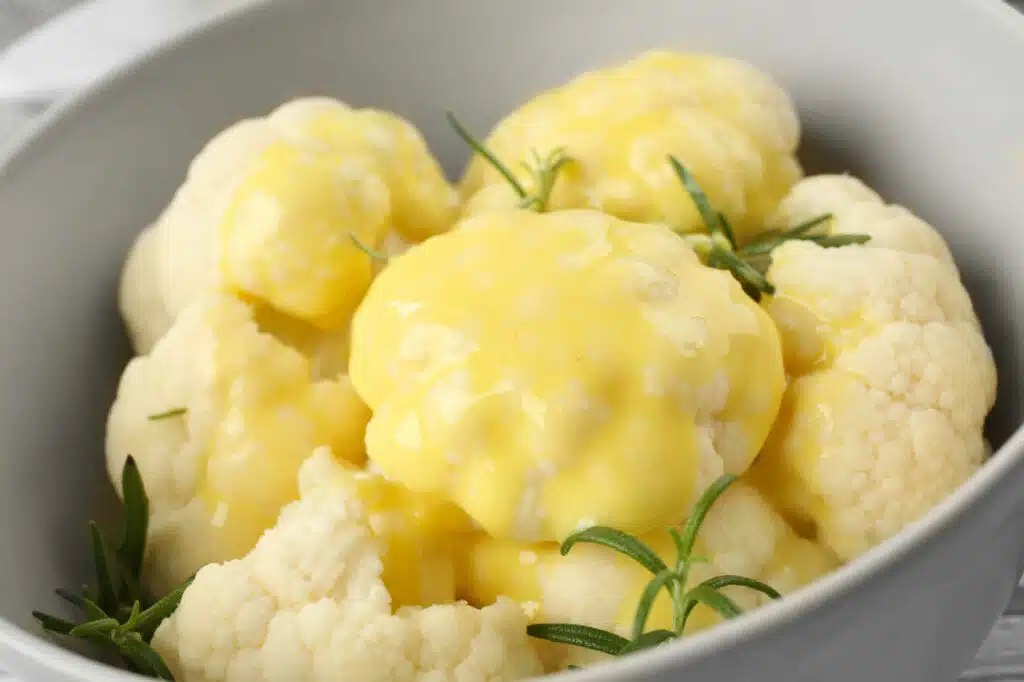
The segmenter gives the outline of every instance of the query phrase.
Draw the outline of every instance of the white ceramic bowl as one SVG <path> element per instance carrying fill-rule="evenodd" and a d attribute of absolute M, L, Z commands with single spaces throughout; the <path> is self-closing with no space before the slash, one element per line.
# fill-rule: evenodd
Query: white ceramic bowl
<path fill-rule="evenodd" d="M 938 682 L 956 679 L 1006 602 L 1024 564 L 1024 435 L 1020 434 L 1024 315 L 1024 87 L 1024 21 L 996 0 L 775 1 L 567 0 L 384 2 L 377 0 L 290 0 L 242 12 L 146 58 L 48 117 L 0 166 L 0 459 L 0 527 L 5 544 L 0 582 L 0 659 L 26 682 L 137 679 L 59 648 L 40 637 L 28 614 L 32 607 L 56 608 L 52 587 L 79 584 L 88 572 L 83 521 L 110 500 L 101 454 L 104 419 L 128 348 L 115 309 L 115 288 L 121 261 L 134 234 L 160 210 L 205 139 L 240 117 L 263 113 L 291 96 L 320 93 L 395 110 L 417 122 L 451 171 L 465 162 L 465 149 L 445 127 L 442 111 L 449 107 L 479 131 L 538 89 L 558 83 L 580 71 L 654 46 L 709 50 L 744 57 L 775 74 L 796 97 L 805 125 L 810 167 L 858 172 L 889 198 L 904 203 L 941 229 L 952 245 L 997 357 L 1001 386 L 989 433 L 997 450 L 982 472 L 914 527 L 794 597 L 682 642 L 577 675 L 579 680 L 638 680 L 836 682 Z"/>

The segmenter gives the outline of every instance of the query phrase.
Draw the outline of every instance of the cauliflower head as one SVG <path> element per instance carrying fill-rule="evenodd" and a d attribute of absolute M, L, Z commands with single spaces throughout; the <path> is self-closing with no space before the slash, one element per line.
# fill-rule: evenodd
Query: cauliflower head
<path fill-rule="evenodd" d="M 558 88 L 543 92 L 498 123 L 484 144 L 516 173 L 518 179 L 531 191 L 532 176 L 518 165 L 561 148 L 573 160 L 560 170 L 549 205 L 554 209 L 591 208 L 637 222 L 663 222 L 688 233 L 702 227 L 699 215 L 673 173 L 667 155 L 675 155 L 690 169 L 713 203 L 731 220 L 741 238 L 761 230 L 766 216 L 803 173 L 794 156 L 800 133 L 797 115 L 788 94 L 766 74 L 741 61 L 717 56 L 652 51 L 620 65 L 591 71 Z M 517 198 L 500 174 L 481 157 L 472 159 L 460 187 L 467 204 L 464 216 L 515 205 Z"/>
<path fill-rule="evenodd" d="M 252 304 L 265 328 L 313 357 L 326 377 L 344 369 L 348 320 L 374 275 L 373 261 L 356 245 L 353 236 L 366 246 L 400 248 L 448 229 L 459 211 L 459 199 L 414 126 L 394 115 L 372 110 L 358 110 L 327 98 L 304 98 L 287 103 L 264 117 L 244 120 L 215 136 L 190 164 L 185 180 L 156 222 L 139 235 L 128 256 L 121 276 L 120 307 L 137 352 L 147 353 L 185 307 L 203 294 L 229 291 Z"/>
<path fill-rule="evenodd" d="M 525 633 L 527 618 L 518 603 L 502 598 L 481 610 L 462 603 L 395 609 L 384 578 L 388 545 L 374 529 L 373 513 L 355 482 L 326 448 L 316 450 L 300 470 L 301 499 L 285 507 L 275 525 L 244 558 L 203 567 L 185 593 L 177 611 L 160 625 L 152 642 L 181 682 L 325 682 L 348 679 L 372 682 L 509 682 L 540 674 L 541 664 Z"/>
<path fill-rule="evenodd" d="M 832 212 L 831 231 L 866 233 L 873 238 L 865 244 L 825 250 L 809 242 L 788 243 L 775 251 L 768 276 L 777 291 L 765 304 L 781 332 L 787 370 L 791 376 L 779 418 L 753 470 L 758 484 L 794 521 L 812 527 L 822 542 L 847 561 L 903 529 L 956 489 L 980 466 L 986 452 L 982 428 L 996 396 L 996 369 L 969 298 L 940 234 L 904 208 L 888 205 L 856 179 L 842 176 L 818 176 L 801 181 L 781 204 L 774 222 L 786 223 L 824 212 Z"/>
<path fill-rule="evenodd" d="M 528 541 L 560 540 L 582 525 L 605 524 L 636 534 L 678 522 L 704 488 L 723 472 L 740 473 L 749 466 L 774 420 L 785 383 L 780 344 L 772 321 L 726 272 L 705 267 L 685 242 L 664 226 L 629 223 L 591 210 L 545 213 L 514 211 L 481 215 L 396 257 L 379 275 L 354 318 L 350 367 L 353 386 L 374 412 L 365 437 L 368 455 L 386 475 L 414 490 L 439 493 L 462 508 L 492 536 Z"/>
<path fill-rule="evenodd" d="M 360 464 L 365 458 L 362 441 L 369 413 L 346 377 L 313 381 L 308 358 L 258 329 L 249 307 L 231 296 L 214 294 L 202 297 L 185 309 L 167 334 L 145 355 L 136 357 L 126 366 L 108 417 L 106 447 L 108 470 L 116 488 L 128 454 L 137 460 L 150 497 L 151 517 L 147 571 L 154 593 L 163 594 L 207 563 L 239 557 L 252 548 L 261 533 L 273 524 L 281 507 L 298 497 L 297 468 L 315 446 L 328 445 L 341 457 Z"/>
<path fill-rule="evenodd" d="M 533 622 L 582 624 L 604 629 L 629 638 L 638 602 L 652 575 L 637 562 L 602 546 L 579 544 L 563 557 L 556 543 L 528 544 L 482 536 L 467 547 L 459 570 L 459 589 L 473 605 L 487 605 L 505 595 L 525 605 Z M 709 560 L 705 563 L 694 563 L 688 578 L 688 587 L 720 574 L 736 574 L 761 580 L 786 595 L 837 567 L 836 557 L 812 542 L 799 537 L 756 489 L 741 480 L 729 488 L 712 507 L 698 535 L 694 553 Z M 590 651 L 546 644 L 541 650 L 549 670 L 605 658 Z M 657 598 L 647 628 L 672 628 L 672 602 L 664 592 Z M 661 530 L 642 537 L 670 566 L 675 560 L 675 547 L 667 531 Z M 768 597 L 745 587 L 728 587 L 724 590 L 745 612 L 766 602 Z M 719 622 L 717 613 L 702 605 L 694 611 L 685 628 L 688 634 Z"/>

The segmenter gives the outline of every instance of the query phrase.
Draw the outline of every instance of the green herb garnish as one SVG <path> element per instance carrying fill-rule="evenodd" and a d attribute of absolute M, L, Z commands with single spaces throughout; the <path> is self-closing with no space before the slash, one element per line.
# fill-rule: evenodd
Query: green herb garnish
<path fill-rule="evenodd" d="M 546 211 L 559 174 L 565 165 L 572 161 L 564 148 L 557 148 L 546 156 L 541 156 L 535 149 L 531 153 L 531 161 L 522 163 L 523 167 L 530 176 L 533 192 L 529 192 L 510 169 L 479 140 L 475 137 L 449 112 L 446 116 L 450 125 L 465 143 L 499 173 L 507 182 L 519 198 L 518 208 L 542 212 Z"/>
<path fill-rule="evenodd" d="M 160 421 L 187 414 L 187 408 L 181 407 L 170 409 L 163 412 L 149 415 L 148 418 L 151 421 Z"/>
<path fill-rule="evenodd" d="M 138 467 L 133 458 L 128 456 L 122 473 L 124 527 L 119 545 L 110 553 L 108 542 L 94 522 L 90 521 L 89 526 L 96 581 L 95 585 L 85 587 L 80 595 L 61 589 L 55 590 L 58 596 L 82 612 L 84 619 L 75 623 L 38 611 L 31 614 L 45 630 L 56 634 L 85 640 L 115 654 L 134 672 L 166 680 L 174 679 L 163 659 L 149 644 L 160 623 L 176 610 L 191 579 L 182 584 L 160 599 L 152 601 L 143 589 L 142 572 L 149 518 L 149 502 Z M 182 414 L 183 409 L 165 415 Z"/>
<path fill-rule="evenodd" d="M 385 263 L 388 262 L 389 258 L 386 254 L 373 249 L 367 245 L 355 234 L 350 232 L 349 235 L 355 246 L 366 254 L 372 260 Z"/>
<path fill-rule="evenodd" d="M 723 475 L 707 488 L 696 503 L 690 517 L 680 530 L 670 529 L 676 550 L 676 560 L 670 567 L 646 543 L 631 535 L 609 527 L 596 526 L 571 534 L 561 545 L 561 555 L 565 555 L 578 543 L 598 544 L 624 554 L 646 568 L 653 575 L 638 603 L 630 638 L 597 628 L 575 624 L 534 624 L 527 627 L 527 634 L 539 639 L 586 648 L 613 656 L 619 656 L 654 647 L 681 636 L 692 612 L 700 604 L 706 605 L 728 620 L 743 613 L 738 605 L 722 591 L 725 587 L 740 586 L 760 592 L 772 599 L 778 599 L 782 595 L 769 585 L 751 578 L 726 574 L 713 577 L 690 587 L 687 583 L 691 566 L 704 559 L 692 555 L 699 530 L 713 504 L 736 479 L 734 475 Z M 672 629 L 646 630 L 647 622 L 656 598 L 664 590 L 670 595 L 672 602 Z"/>
<path fill-rule="evenodd" d="M 684 188 L 694 203 L 701 218 L 706 232 L 681 235 L 705 261 L 708 266 L 730 271 L 753 299 L 760 300 L 761 294 L 774 294 L 774 287 L 765 276 L 773 250 L 784 243 L 795 240 L 810 241 L 827 248 L 866 243 L 871 238 L 867 235 L 853 234 L 831 235 L 811 234 L 812 230 L 832 219 L 832 214 L 823 214 L 786 230 L 767 230 L 740 248 L 726 216 L 712 207 L 708 198 L 693 176 L 675 156 L 669 156 L 669 161 Z"/>

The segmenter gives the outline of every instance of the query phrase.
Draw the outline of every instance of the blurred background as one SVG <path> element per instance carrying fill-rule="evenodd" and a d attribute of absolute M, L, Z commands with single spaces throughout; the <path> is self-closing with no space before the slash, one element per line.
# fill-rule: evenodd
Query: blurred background
<path fill-rule="evenodd" d="M 253 0 L 0 0 L 0 146 L 5 146 L 37 115 L 53 104 L 101 75 L 112 66 L 158 42 L 229 10 Z M 1024 587 L 1022 583 L 1003 617 L 980 650 L 974 665 L 960 678 L 964 682 L 1024 682 Z M 1024 0 L 1007 0 L 1019 11 L 1024 12 Z M 975 0 L 979 2 L 1001 2 L 1005 0 Z"/>

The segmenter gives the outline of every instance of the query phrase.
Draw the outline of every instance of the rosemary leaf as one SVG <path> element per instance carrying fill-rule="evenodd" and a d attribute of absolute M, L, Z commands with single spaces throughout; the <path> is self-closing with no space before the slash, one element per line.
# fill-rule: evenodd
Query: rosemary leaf
<path fill-rule="evenodd" d="M 601 545 L 619 552 L 629 557 L 646 568 L 654 575 L 658 575 L 667 569 L 666 563 L 647 544 L 633 536 L 613 528 L 602 526 L 594 526 L 583 530 L 575 532 L 565 539 L 561 547 L 561 553 L 564 557 L 572 548 L 576 544 L 581 542 Z"/>
<path fill-rule="evenodd" d="M 678 574 L 674 570 L 666 568 L 651 579 L 641 595 L 634 620 L 633 628 L 631 636 L 635 643 L 644 633 L 649 616 L 657 597 L 662 589 L 666 589 L 671 598 L 673 595 L 672 584 L 678 581 Z"/>
<path fill-rule="evenodd" d="M 629 645 L 630 641 L 614 633 L 587 626 L 572 624 L 532 624 L 527 627 L 527 634 L 532 637 L 558 643 L 571 645 L 589 649 L 614 656 L 618 655 Z"/>
<path fill-rule="evenodd" d="M 40 624 L 44 629 L 62 635 L 69 635 L 74 628 L 74 624 L 61 618 L 38 611 L 33 611 L 32 615 Z"/>
<path fill-rule="evenodd" d="M 738 252 L 745 260 L 753 257 L 770 255 L 777 248 L 787 241 L 809 241 L 815 243 L 824 248 L 830 248 L 867 243 L 870 239 L 869 235 L 855 234 L 821 235 L 817 234 L 807 234 L 791 235 L 787 232 L 775 238 L 752 242 Z"/>
<path fill-rule="evenodd" d="M 191 584 L 194 578 L 190 578 L 177 587 L 139 615 L 135 625 L 135 630 L 139 632 L 145 641 L 149 641 L 159 625 L 175 611 L 179 605 L 185 591 Z"/>
<path fill-rule="evenodd" d="M 675 546 L 677 557 L 683 557 L 687 555 L 687 552 L 683 538 L 679 531 L 674 528 L 670 528 L 668 532 L 672 538 Z"/>
<path fill-rule="evenodd" d="M 502 175 L 513 189 L 520 199 L 526 199 L 528 195 L 526 190 L 507 166 L 506 166 L 461 124 L 451 112 L 447 112 L 446 117 L 449 123 L 455 131 L 471 149 Z"/>
<path fill-rule="evenodd" d="M 181 407 L 173 408 L 160 413 L 152 414 L 148 416 L 148 421 L 160 421 L 187 414 L 187 408 Z"/>
<path fill-rule="evenodd" d="M 125 631 L 130 631 L 135 629 L 138 623 L 141 613 L 141 604 L 137 599 L 130 609 L 127 616 L 124 618 L 123 623 L 120 627 Z"/>
<path fill-rule="evenodd" d="M 750 287 L 758 292 L 769 293 L 774 293 L 774 288 L 758 270 L 731 251 L 714 247 L 712 253 L 713 261 L 709 257 L 709 265 L 714 262 L 713 267 L 725 267 L 743 284 Z"/>
<path fill-rule="evenodd" d="M 728 241 L 729 245 L 733 250 L 737 249 L 738 245 L 733 228 L 724 213 L 718 211 L 718 221 L 721 228 L 722 232 Z"/>
<path fill-rule="evenodd" d="M 107 635 L 118 627 L 119 623 L 115 618 L 108 617 L 89 621 L 80 624 L 73 627 L 69 633 L 73 637 L 86 637 L 102 635 Z"/>
<path fill-rule="evenodd" d="M 122 655 L 129 660 L 138 673 L 164 680 L 175 680 L 165 661 L 150 645 L 137 636 L 137 633 L 132 633 L 116 643 Z"/>
<path fill-rule="evenodd" d="M 706 194 L 686 167 L 674 156 L 669 155 L 669 159 L 673 169 L 687 192 L 693 201 L 709 233 L 713 236 L 722 230 L 718 217 L 719 213 L 713 209 Z"/>
<path fill-rule="evenodd" d="M 790 237 L 794 237 L 803 235 L 809 232 L 816 227 L 832 219 L 834 214 L 829 213 L 825 213 L 805 221 L 789 229 L 784 231 L 784 234 Z"/>
<path fill-rule="evenodd" d="M 111 576 L 107 550 L 105 541 L 96 523 L 90 520 L 89 525 L 94 567 L 97 581 L 97 593 L 98 605 L 108 614 L 116 611 L 118 601 L 114 589 L 114 583 Z"/>
<path fill-rule="evenodd" d="M 835 235 L 811 235 L 807 239 L 825 248 L 832 248 L 865 243 L 870 240 L 870 236 L 858 234 L 839 234 Z"/>
<path fill-rule="evenodd" d="M 683 610 L 682 626 L 684 629 L 690 615 L 697 605 L 702 603 L 710 607 L 725 619 L 731 619 L 741 615 L 742 611 L 734 601 L 723 593 L 706 585 L 701 584 L 686 593 L 684 598 L 685 606 Z"/>
<path fill-rule="evenodd" d="M 362 251 L 373 260 L 386 263 L 389 259 L 387 255 L 373 249 L 367 245 L 356 235 L 350 232 L 349 235 L 355 246 Z"/>
<path fill-rule="evenodd" d="M 85 609 L 84 601 L 82 597 L 62 588 L 55 589 L 55 594 L 60 598 L 74 606 L 80 610 L 84 611 Z"/>
<path fill-rule="evenodd" d="M 139 468 L 133 457 L 129 455 L 122 472 L 122 488 L 124 515 L 124 525 L 121 543 L 116 552 L 122 571 L 122 584 L 121 597 L 123 602 L 130 602 L 140 598 L 142 573 L 149 518 L 149 501 L 142 480 Z"/>
<path fill-rule="evenodd" d="M 672 630 L 659 629 L 646 632 L 635 638 L 619 653 L 621 655 L 655 647 L 678 637 Z"/>
<path fill-rule="evenodd" d="M 86 616 L 91 621 L 104 620 L 110 617 L 107 613 L 102 610 L 93 600 L 87 597 L 81 597 L 82 609 Z"/>
<path fill-rule="evenodd" d="M 678 553 L 681 559 L 692 553 L 698 532 L 712 506 L 725 491 L 731 485 L 737 480 L 737 476 L 730 474 L 724 474 L 714 481 L 701 495 L 695 505 L 680 534 L 680 543 L 682 550 Z"/>
<path fill-rule="evenodd" d="M 739 586 L 748 588 L 762 593 L 772 599 L 779 599 L 783 596 L 778 591 L 771 586 L 761 581 L 755 579 L 737 575 L 728 574 L 724 574 L 707 579 L 700 584 L 708 587 L 717 590 L 730 586 Z"/>
<path fill-rule="evenodd" d="M 535 162 L 534 167 L 528 169 L 534 176 L 535 193 L 533 197 L 529 197 L 524 201 L 529 203 L 539 211 L 546 211 L 559 174 L 563 167 L 572 160 L 567 156 L 564 148 L 557 148 L 547 158 L 541 159 L 538 153 L 534 152 Z"/>

